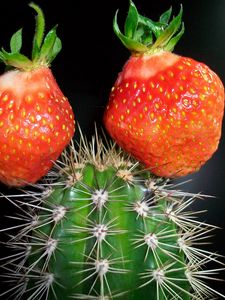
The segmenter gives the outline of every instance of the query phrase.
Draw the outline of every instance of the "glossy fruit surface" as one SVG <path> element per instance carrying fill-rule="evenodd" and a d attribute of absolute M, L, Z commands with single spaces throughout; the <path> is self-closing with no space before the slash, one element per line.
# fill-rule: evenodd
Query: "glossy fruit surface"
<path fill-rule="evenodd" d="M 74 115 L 68 100 L 63 94 L 58 86 L 49 66 L 61 49 L 61 42 L 56 33 L 56 27 L 49 31 L 44 38 L 45 20 L 42 10 L 35 4 L 31 2 L 30 6 L 36 11 L 36 27 L 33 44 L 31 59 L 20 53 L 22 45 L 22 28 L 14 33 L 10 41 L 10 52 L 5 51 L 3 48 L 0 52 L 0 61 L 6 64 L 8 69 L 4 74 L 0 76 L 0 181 L 10 186 L 22 186 L 28 183 L 34 183 L 47 173 L 52 166 L 53 162 L 57 159 L 63 150 L 68 144 L 72 137 L 74 132 Z"/>
<path fill-rule="evenodd" d="M 186 175 L 199 169 L 201 165 L 207 161 L 217 149 L 220 137 L 224 105 L 224 91 L 222 83 L 216 74 L 205 65 L 189 58 L 183 57 L 167 52 L 162 52 L 152 55 L 131 56 L 119 75 L 111 93 L 108 106 L 104 118 L 106 127 L 114 139 L 127 151 L 147 166 L 151 168 L 153 173 L 162 176 L 170 177 Z"/>
<path fill-rule="evenodd" d="M 47 172 L 52 165 L 52 162 L 56 160 L 72 137 L 74 132 L 74 118 L 71 106 L 60 90 L 49 68 L 45 67 L 41 67 L 32 71 L 9 71 L 0 77 L 0 157 L 0 180 L 10 185 L 22 185 L 26 182 L 35 182 Z"/>
<path fill-rule="evenodd" d="M 196 171 L 208 160 L 217 149 L 221 134 L 222 121 L 224 110 L 224 87 L 218 76 L 207 66 L 190 58 L 177 55 L 171 52 L 178 41 L 184 33 L 184 26 L 182 22 L 182 6 L 178 15 L 170 21 L 172 11 L 171 9 L 161 15 L 158 23 L 139 14 L 134 4 L 130 0 L 130 5 L 124 29 L 124 35 L 120 30 L 117 23 L 117 12 L 114 21 L 114 31 L 123 44 L 131 51 L 131 55 L 119 75 L 111 92 L 108 105 L 104 115 L 104 123 L 109 133 L 120 146 L 150 169 L 156 175 L 166 177 L 176 177 L 183 176 Z"/>

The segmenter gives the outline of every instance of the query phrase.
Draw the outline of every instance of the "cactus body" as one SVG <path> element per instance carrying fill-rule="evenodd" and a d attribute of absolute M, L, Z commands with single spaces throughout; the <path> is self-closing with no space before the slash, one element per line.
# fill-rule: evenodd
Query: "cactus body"
<path fill-rule="evenodd" d="M 45 183 L 36 186 L 37 190 L 24 192 L 24 200 L 14 200 L 25 215 L 21 230 L 9 240 L 8 245 L 16 251 L 15 255 L 5 259 L 3 267 L 6 278 L 14 276 L 11 289 L 1 294 L 5 298 L 7 294 L 13 299 L 44 299 L 48 300 L 91 299 L 105 300 L 110 299 L 139 299 L 164 300 L 180 299 L 184 300 L 197 299 L 210 299 L 214 295 L 224 296 L 209 287 L 203 280 L 213 275 L 217 270 L 203 270 L 203 265 L 210 261 L 218 262 L 217 256 L 194 247 L 195 241 L 202 242 L 213 227 L 197 221 L 194 213 L 188 212 L 188 207 L 201 195 L 194 195 L 175 190 L 172 184 L 160 178 L 154 177 L 136 162 L 131 160 L 113 146 L 106 147 L 96 135 L 89 147 L 83 138 L 78 151 L 71 145 L 70 150 L 64 153 L 61 161 L 57 164 L 58 172 L 50 174 Z"/>

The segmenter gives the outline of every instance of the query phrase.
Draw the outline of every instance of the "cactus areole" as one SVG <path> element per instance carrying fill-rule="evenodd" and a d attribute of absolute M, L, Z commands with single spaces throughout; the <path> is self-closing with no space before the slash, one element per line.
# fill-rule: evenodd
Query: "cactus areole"
<path fill-rule="evenodd" d="M 210 299 L 211 295 L 224 297 L 208 286 L 203 280 L 211 276 L 214 270 L 206 270 L 202 267 L 210 261 L 218 262 L 217 256 L 194 245 L 196 241 L 201 244 L 214 227 L 199 222 L 193 212 L 188 213 L 188 208 L 198 196 L 177 190 L 169 181 L 154 176 L 142 168 L 139 164 L 113 145 L 105 146 L 97 134 L 89 145 L 83 139 L 77 151 L 72 144 L 69 150 L 63 153 L 62 158 L 57 165 L 57 172 L 51 172 L 45 182 L 36 186 L 37 190 L 24 192 L 24 201 L 20 197 L 13 202 L 21 211 L 18 215 L 24 215 L 19 232 L 9 240 L 8 245 L 16 254 L 5 259 L 2 270 L 6 279 L 11 278 L 12 287 L 0 295 L 5 297 L 9 295 L 14 299 L 21 299 L 22 296 L 29 300 L 44 299 L 48 300 L 91 299 L 134 299 L 169 300 Z"/>

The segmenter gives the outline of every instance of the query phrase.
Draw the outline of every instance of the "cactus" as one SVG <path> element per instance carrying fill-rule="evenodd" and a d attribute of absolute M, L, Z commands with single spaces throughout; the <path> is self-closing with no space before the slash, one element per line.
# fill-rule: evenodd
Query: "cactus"
<path fill-rule="evenodd" d="M 150 171 L 145 169 L 136 161 L 132 159 L 114 144 L 106 143 L 96 134 L 89 144 L 81 134 L 81 141 L 76 148 L 72 143 L 43 182 L 32 186 L 28 189 L 20 190 L 18 196 L 3 196 L 13 203 L 19 210 L 18 216 L 13 216 L 20 224 L 4 230 L 8 233 L 12 230 L 18 229 L 15 235 L 10 234 L 7 245 L 10 249 L 10 255 L 2 260 L 2 275 L 8 283 L 9 288 L 0 295 L 4 299 L 52 300 L 87 299 L 105 300 L 112 299 L 136 299 L 166 300 L 211 299 L 215 297 L 225 298 L 222 294 L 216 291 L 208 285 L 207 280 L 215 278 L 220 267 L 208 270 L 203 267 L 209 262 L 221 264 L 220 256 L 209 252 L 200 246 L 208 240 L 208 235 L 216 227 L 200 222 L 197 218 L 198 212 L 192 212 L 188 210 L 196 199 L 201 199 L 204 195 L 187 193 L 177 189 L 179 184 L 152 175 Z"/>

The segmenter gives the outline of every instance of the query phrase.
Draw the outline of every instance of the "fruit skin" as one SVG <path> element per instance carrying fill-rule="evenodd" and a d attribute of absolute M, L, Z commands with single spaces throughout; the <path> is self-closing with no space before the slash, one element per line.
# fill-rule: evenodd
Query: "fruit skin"
<path fill-rule="evenodd" d="M 182 5 L 178 15 L 171 20 L 172 8 L 162 14 L 157 22 L 139 14 L 132 0 L 131 0 L 124 28 L 124 33 L 121 32 L 117 23 L 117 12 L 113 23 L 114 32 L 123 44 L 131 51 L 131 55 L 119 75 L 111 92 L 108 105 L 104 115 L 104 123 L 109 133 L 120 146 L 140 161 L 156 175 L 167 177 L 180 177 L 196 171 L 208 160 L 217 149 L 221 133 L 221 128 L 224 109 L 224 87 L 217 75 L 204 64 L 190 58 L 184 57 L 171 53 L 184 32 L 184 25 L 182 21 Z"/>
<path fill-rule="evenodd" d="M 52 74 L 51 70 L 47 67 L 42 66 L 30 71 L 23 71 L 15 70 L 9 71 L 0 76 L 0 180 L 8 185 L 19 186 L 28 183 L 34 183 L 45 174 L 51 168 L 53 163 L 59 156 L 65 147 L 70 141 L 74 133 L 74 117 L 72 109 L 67 99 L 63 94 L 57 84 Z"/>
<path fill-rule="evenodd" d="M 167 177 L 176 177 L 183 176 L 196 171 L 208 160 L 217 149 L 221 133 L 222 120 L 224 111 L 224 88 L 218 76 L 204 64 L 190 58 L 182 57 L 167 51 L 161 51 L 155 54 L 149 54 L 132 55 L 126 63 L 122 71 L 119 75 L 111 92 L 108 105 L 104 115 L 104 123 L 108 131 L 120 146 L 148 167 L 156 175 Z"/>
<path fill-rule="evenodd" d="M 55 300 L 84 299 L 107 300 L 111 299 L 134 300 L 140 299 L 147 300 L 188 300 L 211 299 L 218 296 L 224 300 L 225 296 L 213 290 L 208 284 L 208 279 L 218 280 L 217 272 L 224 267 L 219 255 L 203 249 L 214 227 L 197 220 L 200 212 L 189 212 L 189 206 L 204 195 L 188 193 L 176 189 L 177 184 L 164 179 L 155 177 L 113 144 L 105 144 L 97 134 L 88 144 L 82 135 L 78 150 L 72 144 L 63 154 L 55 169 L 46 180 L 22 191 L 15 196 L 5 196 L 9 201 L 17 207 L 18 215 L 11 216 L 13 223 L 12 227 L 1 229 L 8 236 L 6 257 L 1 259 L 0 272 L 7 285 L 0 292 L 0 298 L 36 300 Z M 209 262 L 222 264 L 210 270 L 206 267 Z"/>
<path fill-rule="evenodd" d="M 31 58 L 27 57 L 20 52 L 22 45 L 22 29 L 15 32 L 12 36 L 10 42 L 10 52 L 7 51 L 2 48 L 0 52 L 0 61 L 6 65 L 8 71 L 0 76 L 0 181 L 10 186 L 23 186 L 29 183 L 34 183 L 47 173 L 71 139 L 75 131 L 74 116 L 72 109 L 67 99 L 63 94 L 56 82 L 50 68 L 51 63 L 55 58 L 62 48 L 61 41 L 57 36 L 56 29 L 57 26 L 53 27 L 45 36 L 45 19 L 42 11 L 34 2 L 28 5 L 36 11 L 36 23 Z"/>

